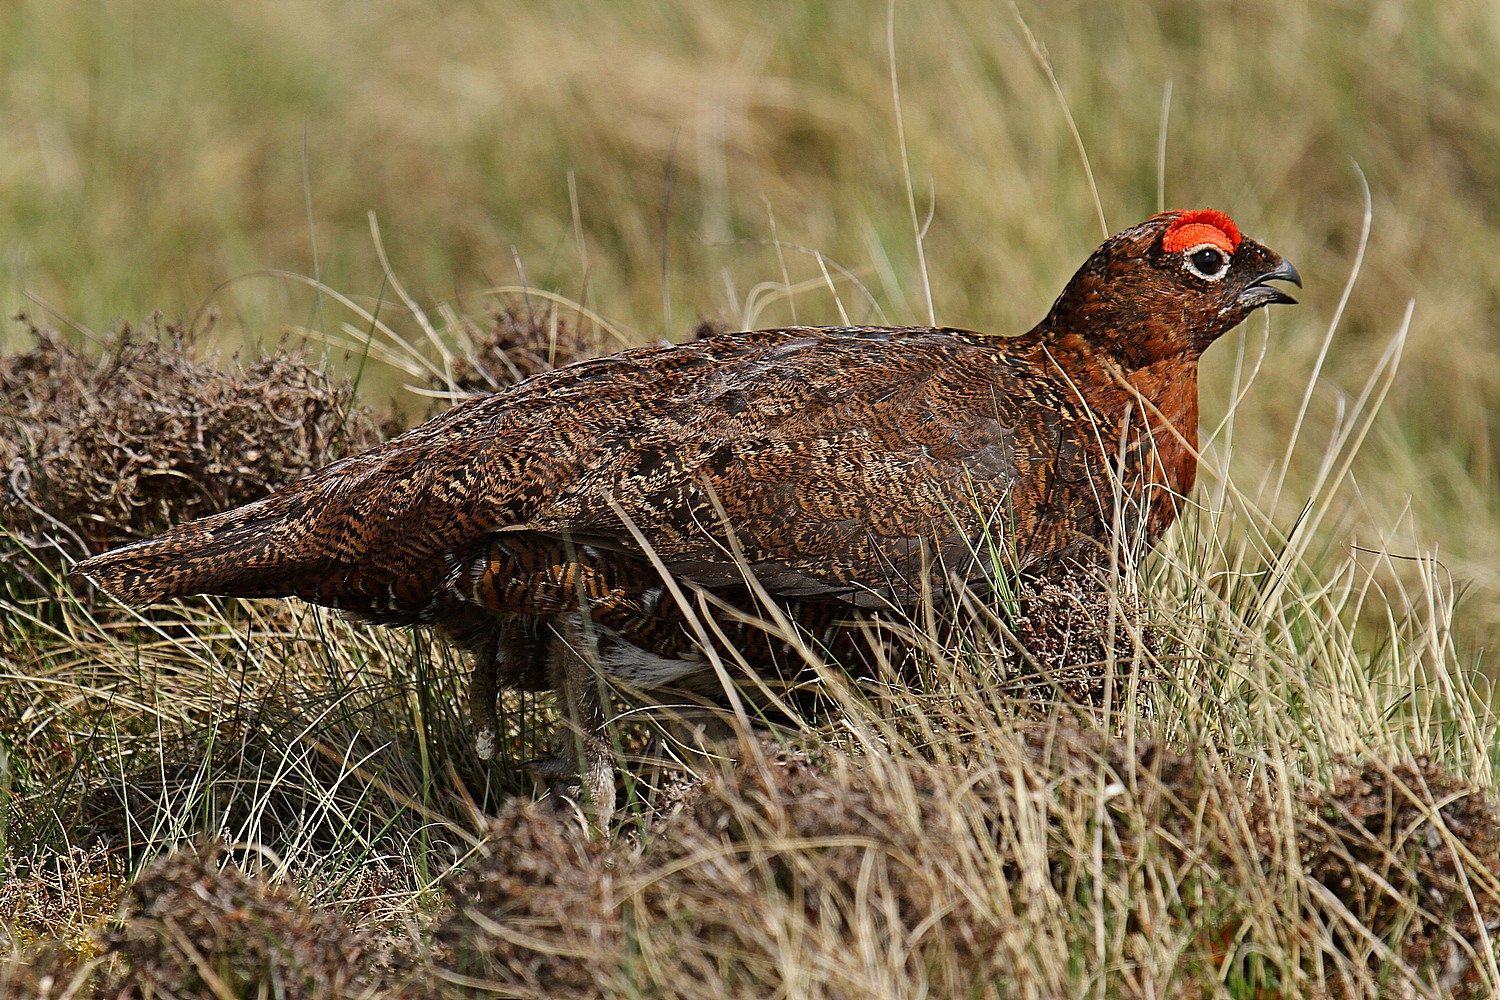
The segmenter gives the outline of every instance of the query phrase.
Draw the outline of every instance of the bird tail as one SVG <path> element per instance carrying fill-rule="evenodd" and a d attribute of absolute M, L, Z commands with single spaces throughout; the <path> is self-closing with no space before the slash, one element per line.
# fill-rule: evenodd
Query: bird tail
<path fill-rule="evenodd" d="M 300 533 L 299 518 L 290 517 L 282 497 L 273 496 L 239 508 L 181 524 L 156 537 L 119 547 L 75 564 L 70 573 L 84 578 L 122 602 L 137 607 L 183 596 L 202 594 L 248 597 L 284 597 L 292 593 L 288 585 L 314 566 L 299 566 L 297 537 Z"/>

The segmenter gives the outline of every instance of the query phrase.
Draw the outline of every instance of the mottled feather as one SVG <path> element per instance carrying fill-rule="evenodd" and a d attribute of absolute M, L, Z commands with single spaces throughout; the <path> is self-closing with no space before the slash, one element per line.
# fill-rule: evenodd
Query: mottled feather
<path fill-rule="evenodd" d="M 1264 281 L 1296 276 L 1276 254 L 1237 234 L 1221 275 L 1207 280 L 1181 252 L 1162 245 L 1180 213 L 1165 213 L 1108 240 L 1079 271 L 1042 323 L 1021 337 L 995 338 L 955 329 L 842 327 L 717 334 L 687 345 L 642 347 L 539 374 L 489 396 L 466 402 L 369 452 L 342 460 L 250 505 L 190 523 L 79 564 L 78 570 L 121 599 L 137 605 L 193 593 L 301 598 L 387 624 L 436 626 L 467 647 L 480 649 L 500 622 L 585 612 L 609 637 L 659 657 L 688 655 L 692 643 L 641 544 L 642 539 L 677 581 L 741 599 L 749 582 L 803 609 L 908 607 L 924 592 L 943 593 L 955 580 L 980 588 L 997 573 L 1036 572 L 1091 561 L 1115 543 L 1152 545 L 1170 523 L 1196 472 L 1197 362 L 1204 348 L 1260 305 L 1289 299 Z M 534 663 L 500 678 L 515 686 L 547 686 L 544 669 Z"/>

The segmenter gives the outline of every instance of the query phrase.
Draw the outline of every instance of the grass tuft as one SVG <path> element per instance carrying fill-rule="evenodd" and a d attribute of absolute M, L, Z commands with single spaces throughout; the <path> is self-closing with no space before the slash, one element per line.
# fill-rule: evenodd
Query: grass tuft
<path fill-rule="evenodd" d="M 125 324 L 92 352 L 83 352 L 54 331 L 31 325 L 35 348 L 0 360 L 0 494 L 0 527 L 11 539 L 0 551 L 0 581 L 10 581 L 14 593 L 48 594 L 56 588 L 55 574 L 77 559 L 154 534 L 175 523 L 248 502 L 349 452 L 363 450 L 380 440 L 369 409 L 354 404 L 352 387 L 294 353 L 269 354 L 235 370 L 223 370 L 199 358 L 183 329 L 154 318 L 139 330 Z"/>
<path fill-rule="evenodd" d="M 6 301 L 62 316 L 91 346 L 39 329 L 0 365 L 0 968 L 0 994 L 43 998 L 192 995 L 844 997 L 1484 997 L 1500 995 L 1497 716 L 1482 654 L 1500 622 L 1494 270 L 1500 86 L 1483 53 L 1500 47 L 1500 21 L 1486 4 L 1306 5 L 1265 12 L 1231 5 L 999 6 L 967 0 L 890 8 L 775 0 L 769 6 L 456 8 L 416 21 L 393 5 L 338 11 L 309 1 L 90 5 L 65 2 L 2 7 L 0 226 Z M 371 631 L 297 604 L 188 600 L 135 615 L 83 599 L 57 573 L 73 557 L 245 499 L 399 428 L 406 414 L 585 355 L 684 332 L 669 317 L 727 317 L 691 333 L 788 323 L 937 321 L 1005 333 L 1029 327 L 1098 237 L 1096 213 L 1122 224 L 1165 206 L 1224 208 L 1308 278 L 1304 306 L 1252 322 L 1205 359 L 1202 480 L 1183 519 L 1158 550 L 1097 587 L 1027 589 L 918 613 L 888 631 L 889 659 L 851 677 L 783 622 L 765 623 L 817 698 L 788 698 L 751 733 L 621 727 L 632 761 L 618 827 L 602 840 L 533 794 L 516 762 L 545 755 L 556 732 L 550 698 L 507 699 L 500 761 L 477 761 L 462 708 L 466 666 L 426 636 Z M 286 352 L 227 368 L 205 362 L 208 340 L 240 346 L 288 327 L 319 347 L 358 387 Z M 188 336 L 156 322 L 103 339 L 88 329 L 154 308 L 227 319 Z"/>

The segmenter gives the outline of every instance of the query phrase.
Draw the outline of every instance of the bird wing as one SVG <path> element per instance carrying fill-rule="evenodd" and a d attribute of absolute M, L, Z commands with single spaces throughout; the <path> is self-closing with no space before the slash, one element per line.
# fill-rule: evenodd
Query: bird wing
<path fill-rule="evenodd" d="M 333 464 L 254 504 L 180 526 L 167 534 L 87 561 L 80 569 L 125 599 L 143 602 L 186 593 L 298 597 L 388 620 L 420 620 L 445 581 L 498 534 L 550 545 L 595 545 L 643 556 L 643 542 L 674 572 L 709 587 L 743 584 L 746 568 L 773 594 L 840 596 L 859 602 L 912 597 L 934 562 L 969 564 L 977 539 L 1013 507 L 1018 469 L 1039 461 L 1022 414 L 1067 402 L 1050 382 L 986 339 L 953 330 L 789 329 L 718 337 L 687 345 L 643 348 L 566 367 L 455 408 L 369 452 Z"/>
<path fill-rule="evenodd" d="M 677 575 L 710 587 L 745 585 L 747 572 L 771 594 L 804 597 L 840 596 L 860 604 L 910 599 L 933 582 L 935 565 L 967 574 L 978 541 L 1007 515 L 1016 475 L 1020 369 L 991 343 L 948 332 L 866 330 L 793 332 L 732 364 L 716 364 L 672 393 L 623 393 L 608 410 L 612 418 L 587 434 L 589 454 L 575 464 L 567 486 L 535 510 L 519 528 L 562 538 L 638 551 L 644 543 Z"/>

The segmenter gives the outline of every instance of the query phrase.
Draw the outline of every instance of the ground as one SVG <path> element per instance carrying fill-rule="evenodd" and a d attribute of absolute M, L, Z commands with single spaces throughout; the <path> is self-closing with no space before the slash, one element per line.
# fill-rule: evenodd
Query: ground
<path fill-rule="evenodd" d="M 263 0 L 229 4 L 7 4 L 0 89 L 0 302 L 31 317 L 0 334 L 0 937 L 0 993 L 19 996 L 956 996 L 1496 996 L 1496 730 L 1487 650 L 1500 623 L 1500 534 L 1496 482 L 1500 82 L 1483 55 L 1500 46 L 1494 5 L 1040 5 L 860 3 L 472 5 L 426 11 Z M 1303 272 L 1303 305 L 1250 323 L 1204 362 L 1204 467 L 1190 512 L 1157 552 L 1124 569 L 1101 606 L 1052 592 L 992 600 L 984 636 L 965 643 L 912 634 L 924 671 L 852 684 L 830 665 L 809 716 L 749 727 L 697 753 L 646 724 L 624 726 L 620 820 L 602 837 L 535 796 L 522 762 L 552 744 L 554 715 L 545 697 L 507 701 L 505 750 L 492 766 L 475 759 L 462 706 L 467 665 L 423 635 L 371 631 L 299 605 L 198 600 L 133 615 L 60 577 L 76 554 L 245 497 L 416 420 L 453 397 L 614 346 L 785 322 L 942 322 L 1007 334 L 1030 326 L 1101 235 L 1164 206 L 1223 209 Z"/>

